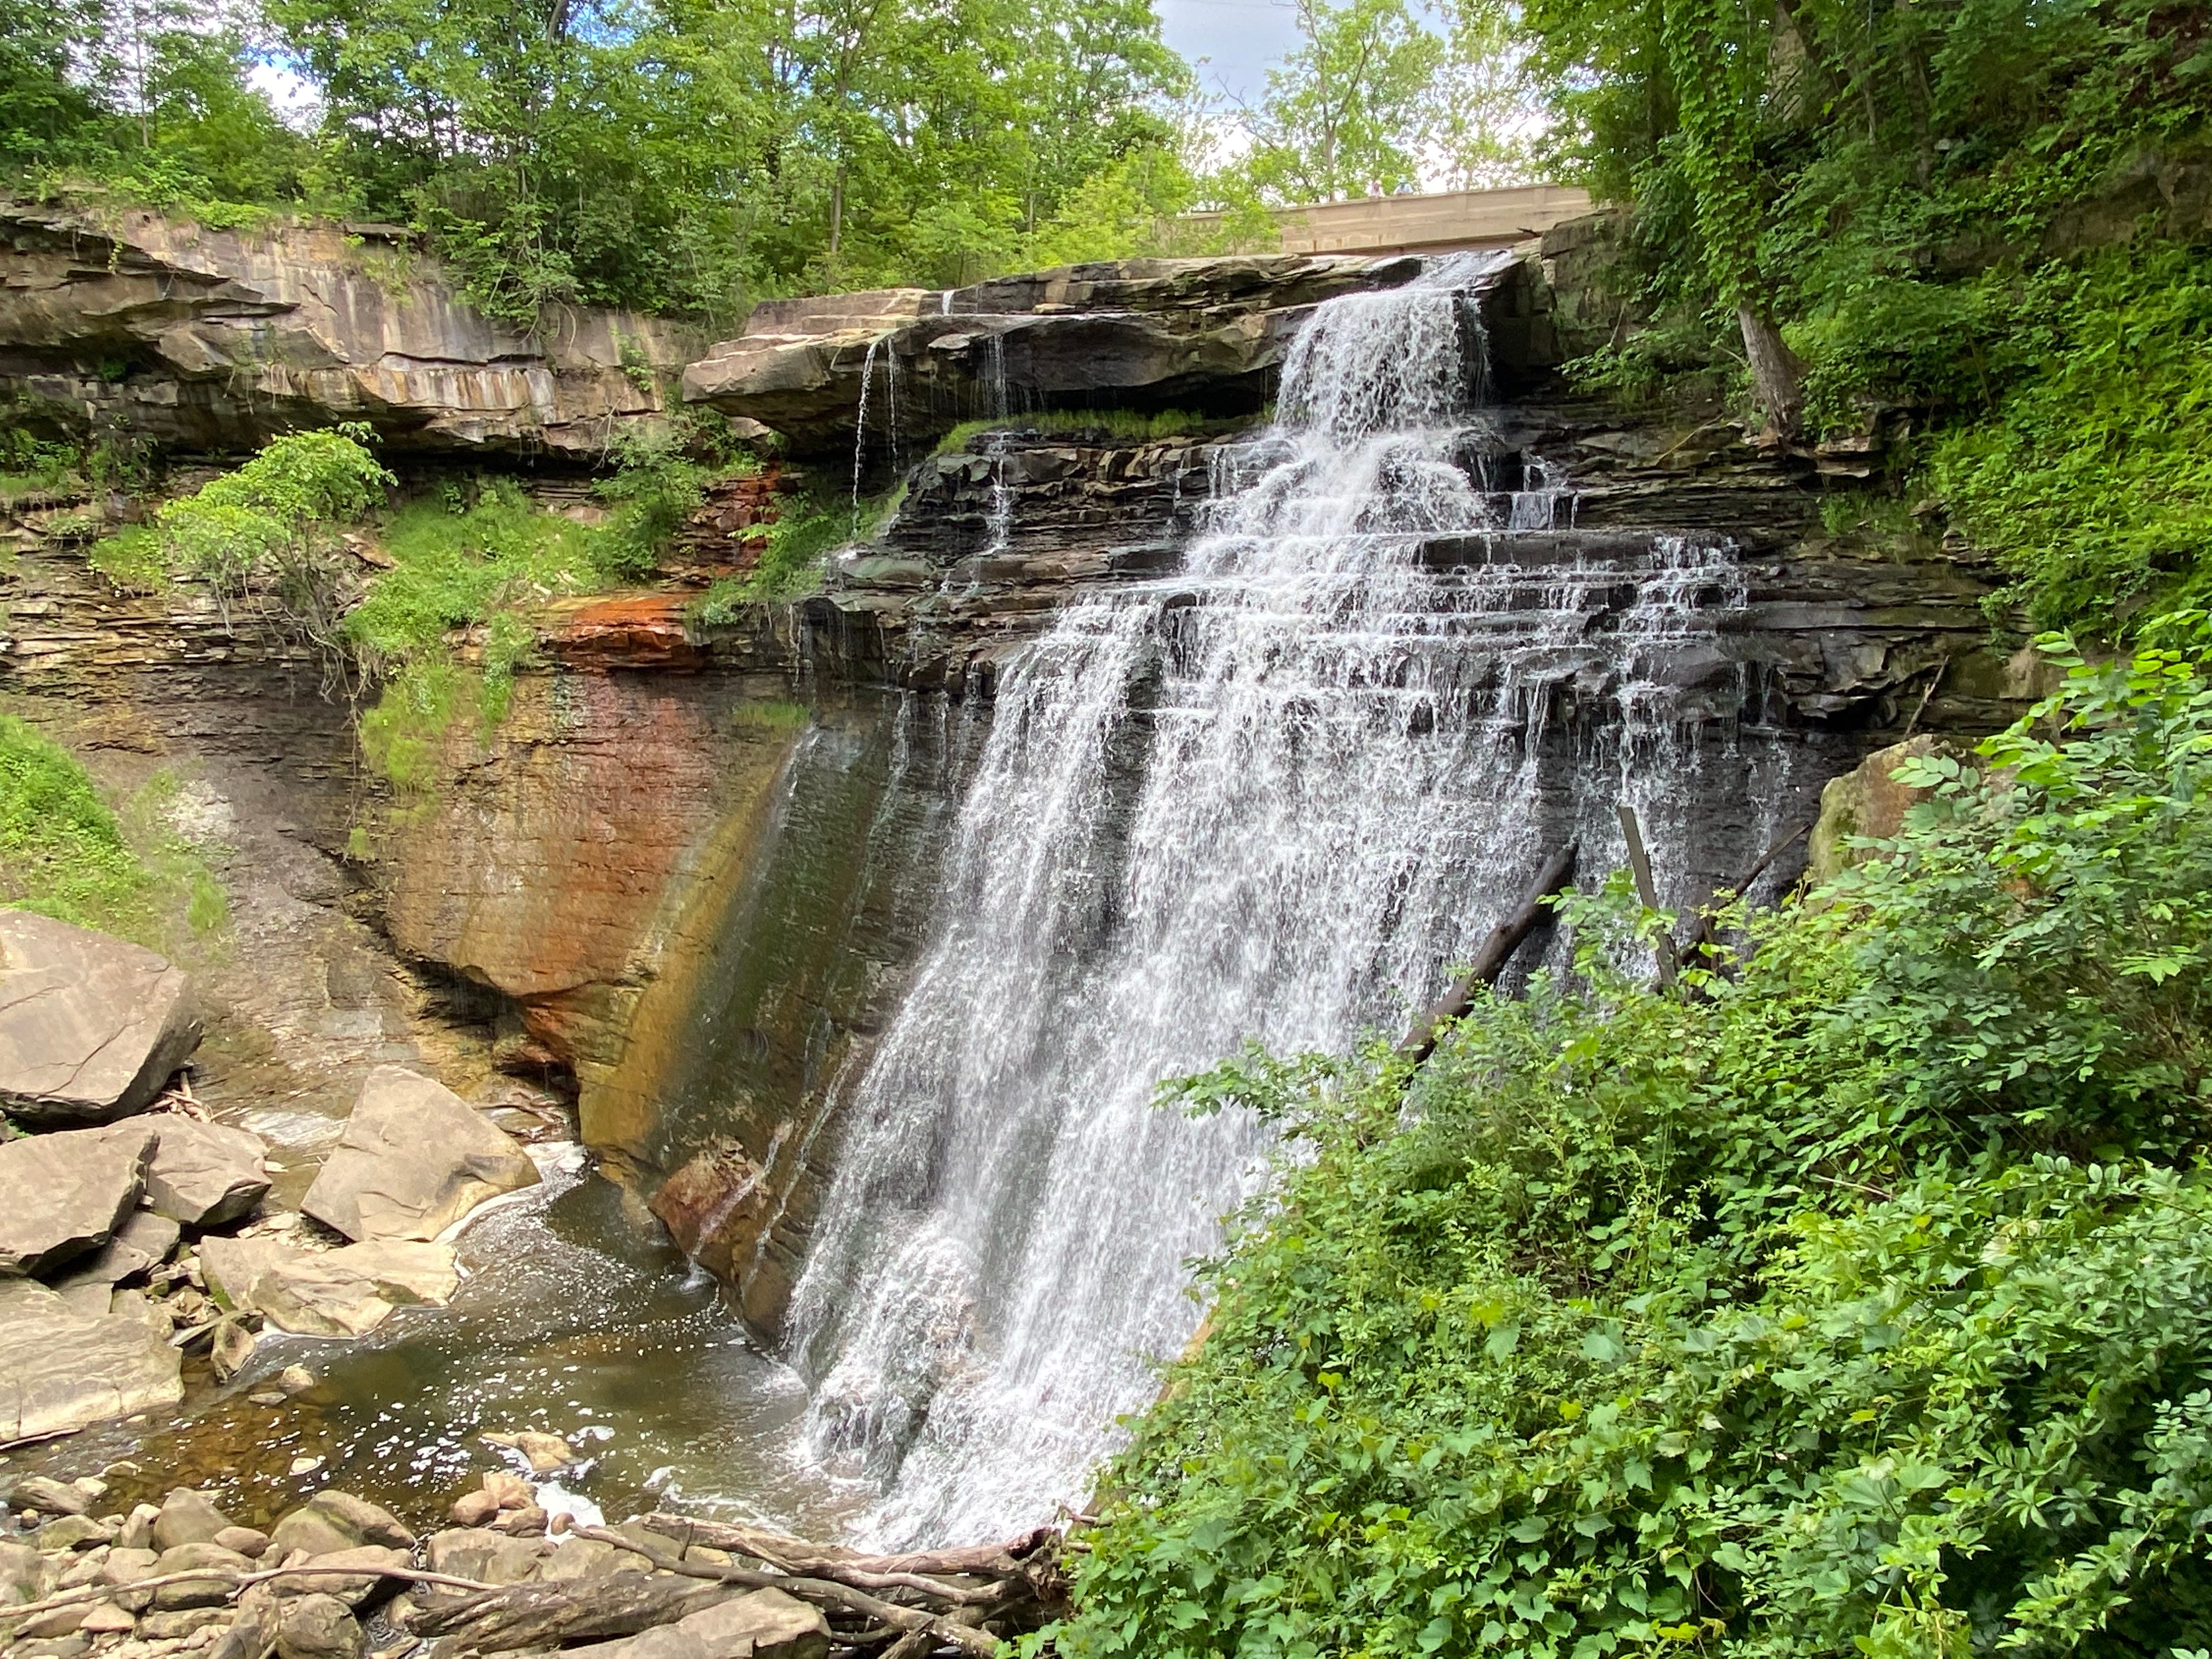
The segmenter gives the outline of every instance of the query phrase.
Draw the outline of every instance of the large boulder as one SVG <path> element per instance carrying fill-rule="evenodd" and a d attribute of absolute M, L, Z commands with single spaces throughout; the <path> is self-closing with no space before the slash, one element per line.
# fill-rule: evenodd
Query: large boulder
<path fill-rule="evenodd" d="M 210 1288 L 239 1313 L 260 1312 L 270 1326 L 295 1334 L 334 1337 L 362 1335 L 377 1328 L 400 1305 L 446 1303 L 459 1283 L 452 1248 L 438 1243 L 384 1239 L 326 1251 L 303 1250 L 266 1238 L 235 1239 L 211 1237 L 200 1243 L 200 1259 Z"/>
<path fill-rule="evenodd" d="M 0 1276 L 40 1274 L 105 1246 L 137 1206 L 158 1133 L 143 1121 L 21 1138 L 0 1145 Z"/>
<path fill-rule="evenodd" d="M 186 976 L 155 953 L 109 935 L 19 910 L 0 910 L 0 1108 L 21 1122 L 42 1129 L 104 1123 L 143 1109 L 198 1045 L 201 1027 L 190 1013 Z"/>
<path fill-rule="evenodd" d="M 824 1659 L 830 1645 L 830 1628 L 820 1611 L 778 1589 L 762 1589 L 686 1615 L 672 1624 L 651 1629 L 632 1637 L 571 1650 L 572 1654 L 596 1659 Z"/>
<path fill-rule="evenodd" d="M 395 1239 L 431 1240 L 484 1200 L 537 1182 L 538 1171 L 519 1144 L 440 1083 L 402 1067 L 384 1065 L 368 1073 L 338 1146 L 330 1154 L 302 1202 L 303 1212 L 355 1240 Z"/>
<path fill-rule="evenodd" d="M 264 1163 L 267 1145 L 251 1131 L 173 1115 L 160 1118 L 160 1142 L 146 1176 L 146 1196 L 151 1211 L 176 1223 L 196 1227 L 216 1227 L 249 1213 L 270 1189 L 270 1181 Z"/>
<path fill-rule="evenodd" d="M 1808 842 L 1808 878 L 1814 885 L 1826 881 L 1866 857 L 1864 851 L 1850 844 L 1856 839 L 1888 840 L 1900 833 L 1907 811 L 1931 797 L 1934 790 L 1899 782 L 1892 775 L 1905 761 L 1948 757 L 1963 762 L 1971 758 L 1960 746 L 1938 736 L 1921 735 L 1877 750 L 1850 772 L 1831 780 L 1823 788 L 1818 817 Z"/>
<path fill-rule="evenodd" d="M 142 1208 L 127 1214 L 104 1247 L 71 1260 L 48 1282 L 63 1294 L 88 1285 L 109 1287 L 148 1273 L 166 1261 L 179 1241 L 182 1232 L 177 1221 Z"/>
<path fill-rule="evenodd" d="M 71 1431 L 96 1422 L 174 1405 L 182 1399 L 181 1355 L 148 1320 L 125 1313 L 88 1316 L 74 1310 L 62 1297 L 36 1283 L 18 1279 L 0 1281 L 0 1443 Z"/>

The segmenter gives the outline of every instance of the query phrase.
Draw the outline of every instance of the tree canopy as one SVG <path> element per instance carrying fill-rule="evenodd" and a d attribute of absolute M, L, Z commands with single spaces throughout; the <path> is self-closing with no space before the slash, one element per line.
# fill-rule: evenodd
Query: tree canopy
<path fill-rule="evenodd" d="M 1167 223 L 1194 206 L 1238 209 L 1216 239 L 1266 240 L 1272 232 L 1255 207 L 1413 185 L 1442 130 L 1435 107 L 1457 41 L 1416 20 L 1403 0 L 1304 0 L 1301 45 L 1252 112 L 1250 152 L 1217 162 L 1221 124 L 1199 109 L 1193 70 L 1164 45 L 1149 0 L 0 0 L 8 80 L 0 91 L 0 163 L 33 191 L 106 191 L 230 223 L 266 207 L 415 225 L 491 310 L 524 319 L 553 300 L 728 315 L 762 295 L 898 283 L 952 286 L 1022 265 L 1146 251 L 1200 251 Z M 313 103 L 289 125 L 264 94 L 272 68 L 301 82 Z"/>

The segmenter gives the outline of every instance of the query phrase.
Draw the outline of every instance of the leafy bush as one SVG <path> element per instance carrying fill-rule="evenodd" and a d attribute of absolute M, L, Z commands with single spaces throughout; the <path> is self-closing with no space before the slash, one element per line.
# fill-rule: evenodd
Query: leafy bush
<path fill-rule="evenodd" d="M 537 507 L 510 479 L 483 481 L 471 495 L 455 487 L 449 495 L 412 501 L 395 513 L 377 538 L 392 565 L 377 575 L 364 599 L 346 616 L 343 635 L 372 669 L 380 671 L 441 645 L 447 633 L 485 622 L 505 605 L 597 590 L 605 585 L 610 573 L 592 531 Z"/>
<path fill-rule="evenodd" d="M 373 438 L 366 426 L 345 422 L 333 428 L 285 434 L 271 441 L 243 465 L 161 508 L 155 518 L 162 564 L 174 575 L 206 581 L 226 607 L 258 589 L 277 620 L 333 653 L 338 647 L 333 558 L 339 526 L 361 516 L 393 480 L 363 446 Z M 102 555 L 105 566 L 144 567 L 143 549 L 133 544 Z"/>
<path fill-rule="evenodd" d="M 716 580 L 690 612 L 691 622 L 707 627 L 729 626 L 739 621 L 749 605 L 793 601 L 818 590 L 830 555 L 837 548 L 872 538 L 893 515 L 904 495 L 903 481 L 883 495 L 863 502 L 857 510 L 846 502 L 809 497 L 785 501 L 776 520 L 767 527 L 767 539 L 757 565 L 744 576 Z"/>
<path fill-rule="evenodd" d="M 1744 939 L 1670 996 L 1622 975 L 1617 953 L 1656 927 L 1615 884 L 1563 905 L 1576 940 L 1574 974 L 1477 1006 L 1419 1075 L 1380 1045 L 1352 1059 L 1245 1057 L 1180 1087 L 1197 1109 L 1237 1102 L 1278 1117 L 1293 1137 L 1276 1192 L 1204 1276 L 1215 1297 L 1208 1329 L 1115 1467 L 1061 1653 L 1189 1656 L 1685 1653 L 1902 1659 L 1985 1652 L 2167 1656 L 2212 1630 L 2212 1187 L 2202 1166 L 2212 1066 L 2204 969 L 2212 943 L 2212 654 L 2201 617 L 2167 623 L 2133 659 L 2095 666 L 2051 642 L 2069 672 L 2065 692 L 1982 750 L 1990 771 L 1920 762 L 1907 780 L 1937 790 L 1899 836 L 1820 894 L 1742 924 Z"/>
<path fill-rule="evenodd" d="M 2008 321 L 1989 342 L 1988 372 L 2004 389 L 1985 417 L 1942 432 L 1931 451 L 1926 482 L 1977 542 L 2001 555 L 2039 623 L 2103 623 L 2197 569 L 2212 569 L 2212 288 L 2200 252 L 2176 246 L 2121 249 L 2026 277 L 1986 283 Z"/>
<path fill-rule="evenodd" d="M 609 568 L 635 580 L 649 575 L 690 514 L 702 504 L 708 484 L 755 470 L 755 464 L 731 447 L 713 442 L 713 435 L 686 428 L 653 437 L 628 436 L 617 443 L 617 471 L 595 486 L 594 493 L 614 508 L 602 532 Z M 695 459 L 689 451 L 702 436 L 708 459 Z"/>

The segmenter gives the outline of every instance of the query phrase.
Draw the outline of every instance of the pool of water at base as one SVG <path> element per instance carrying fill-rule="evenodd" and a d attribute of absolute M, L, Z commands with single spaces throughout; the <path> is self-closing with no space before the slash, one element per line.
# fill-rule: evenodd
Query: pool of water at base
<path fill-rule="evenodd" d="M 0 1483 L 34 1472 L 71 1477 L 110 1472 L 103 1510 L 124 1512 L 181 1484 L 207 1490 L 234 1520 L 263 1527 L 319 1490 L 335 1486 L 383 1504 L 416 1528 L 430 1526 L 489 1468 L 523 1468 L 516 1455 L 483 1443 L 483 1435 L 535 1428 L 563 1435 L 584 1461 L 556 1478 L 562 1489 L 616 1519 L 663 1505 L 709 1518 L 751 1521 L 819 1538 L 836 1537 L 868 1495 L 805 1462 L 798 1431 L 806 1397 L 797 1376 L 757 1346 L 709 1281 L 672 1249 L 645 1238 L 623 1213 L 620 1190 L 586 1168 L 580 1152 L 541 1150 L 543 1184 L 482 1210 L 455 1243 L 465 1279 L 448 1307 L 402 1308 L 367 1339 L 343 1342 L 264 1334 L 252 1362 L 231 1384 L 195 1387 L 175 1417 L 112 1425 L 0 1458 Z M 283 1366 L 297 1364 L 315 1376 L 315 1387 L 279 1405 L 254 1404 Z"/>

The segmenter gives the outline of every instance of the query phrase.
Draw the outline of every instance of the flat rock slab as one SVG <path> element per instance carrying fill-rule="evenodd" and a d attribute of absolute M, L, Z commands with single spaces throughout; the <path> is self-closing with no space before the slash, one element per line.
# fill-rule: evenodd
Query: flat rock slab
<path fill-rule="evenodd" d="M 302 1202 L 303 1212 L 353 1239 L 431 1240 L 484 1200 L 532 1184 L 539 1179 L 536 1167 L 519 1144 L 441 1084 L 401 1067 L 386 1066 L 368 1073 L 338 1146 L 330 1154 Z"/>
<path fill-rule="evenodd" d="M 823 1615 L 812 1607 L 775 1589 L 763 1589 L 690 1614 L 670 1625 L 650 1629 L 633 1637 L 571 1650 L 571 1653 L 596 1659 L 823 1659 L 830 1646 L 830 1628 Z"/>
<path fill-rule="evenodd" d="M 76 1312 L 58 1294 L 27 1280 L 0 1281 L 0 1444 L 80 1429 L 100 1421 L 174 1405 L 182 1400 L 181 1352 L 169 1346 L 151 1322 L 125 1312 L 89 1317 Z"/>
<path fill-rule="evenodd" d="M 19 910 L 0 910 L 0 1109 L 30 1127 L 53 1128 L 104 1123 L 143 1109 L 198 1043 L 201 1026 L 189 1012 L 187 977 L 162 957 L 122 939 Z"/>
<path fill-rule="evenodd" d="M 295 1334 L 336 1337 L 359 1336 L 376 1328 L 398 1305 L 447 1303 L 459 1283 L 453 1249 L 443 1244 L 397 1240 L 374 1241 L 328 1251 L 307 1251 L 267 1238 L 231 1239 L 210 1236 L 199 1244 L 201 1262 L 210 1287 L 240 1313 L 259 1311 L 272 1327 Z"/>
<path fill-rule="evenodd" d="M 158 1135 L 155 1127 L 143 1121 L 21 1138 L 0 1145 L 0 1276 L 42 1274 L 106 1246 L 137 1206 Z"/>
<path fill-rule="evenodd" d="M 264 1161 L 266 1143 L 251 1131 L 170 1114 L 157 1116 L 161 1139 L 147 1174 L 147 1199 L 152 1212 L 177 1223 L 195 1227 L 216 1227 L 250 1213 L 270 1188 Z"/>
<path fill-rule="evenodd" d="M 146 1273 L 166 1261 L 181 1238 L 181 1230 L 177 1221 L 142 1208 L 125 1216 L 106 1246 L 69 1261 L 50 1282 L 56 1290 L 65 1294 L 88 1284 L 107 1288 Z"/>

